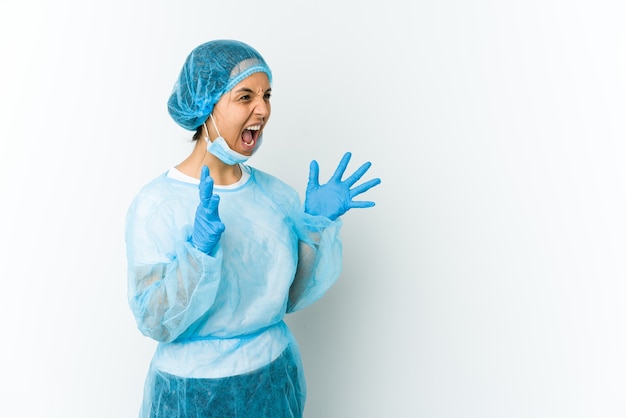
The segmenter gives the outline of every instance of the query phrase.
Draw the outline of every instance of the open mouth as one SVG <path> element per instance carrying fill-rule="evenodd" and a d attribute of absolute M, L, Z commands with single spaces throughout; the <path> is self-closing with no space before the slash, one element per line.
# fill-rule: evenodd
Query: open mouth
<path fill-rule="evenodd" d="M 244 130 L 241 136 L 243 147 L 247 150 L 252 150 L 255 146 L 259 136 L 261 125 L 255 125 L 249 127 Z"/>

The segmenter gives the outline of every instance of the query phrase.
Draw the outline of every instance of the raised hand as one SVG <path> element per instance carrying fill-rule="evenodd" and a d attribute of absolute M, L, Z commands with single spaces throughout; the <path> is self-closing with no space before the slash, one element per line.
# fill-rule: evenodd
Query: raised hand
<path fill-rule="evenodd" d="M 344 181 L 341 180 L 343 176 L 351 157 L 351 153 L 346 151 L 329 182 L 323 185 L 319 185 L 319 166 L 316 160 L 313 160 L 310 165 L 309 178 L 306 191 L 305 202 L 305 212 L 312 215 L 321 215 L 334 220 L 352 208 L 364 208 L 371 207 L 376 204 L 372 201 L 354 201 L 353 198 L 379 184 L 381 180 L 377 178 L 368 181 L 351 189 L 351 188 L 367 171 L 370 167 L 372 163 L 368 162 L 363 164 L 351 175 Z"/>
<path fill-rule="evenodd" d="M 213 180 L 209 174 L 209 168 L 203 165 L 199 187 L 200 201 L 196 211 L 191 242 L 194 247 L 207 254 L 211 255 L 217 244 L 225 228 L 224 224 L 222 223 L 218 212 L 219 196 L 213 194 Z"/>

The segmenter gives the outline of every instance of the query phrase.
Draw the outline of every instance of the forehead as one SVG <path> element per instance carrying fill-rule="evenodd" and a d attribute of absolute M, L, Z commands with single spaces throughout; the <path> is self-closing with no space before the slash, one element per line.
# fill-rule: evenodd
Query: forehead
<path fill-rule="evenodd" d="M 270 84 L 268 76 L 263 72 L 255 72 L 249 76 L 244 79 L 233 87 L 232 91 L 245 90 L 250 90 L 255 91 L 259 90 L 264 91 L 270 89 Z"/>

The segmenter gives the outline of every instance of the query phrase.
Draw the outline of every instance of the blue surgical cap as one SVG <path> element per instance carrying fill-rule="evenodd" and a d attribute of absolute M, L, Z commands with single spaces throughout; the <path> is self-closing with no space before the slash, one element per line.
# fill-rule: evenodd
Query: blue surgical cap
<path fill-rule="evenodd" d="M 271 71 L 261 55 L 252 47 L 242 42 L 234 40 L 213 40 L 197 46 L 188 56 L 176 82 L 168 102 L 168 109 L 169 113 L 176 123 L 187 130 L 195 130 L 204 123 L 223 94 L 229 92 L 233 87 L 253 73 L 262 72 L 266 74 L 271 84 L 272 80 Z"/>

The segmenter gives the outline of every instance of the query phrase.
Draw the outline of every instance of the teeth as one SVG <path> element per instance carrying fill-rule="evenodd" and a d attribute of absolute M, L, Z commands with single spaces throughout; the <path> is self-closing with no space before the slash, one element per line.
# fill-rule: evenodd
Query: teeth
<path fill-rule="evenodd" d="M 250 126 L 244 129 L 247 131 L 259 131 L 261 128 L 261 124 L 259 124 L 257 125 Z M 247 142 L 243 141 L 246 146 L 252 146 L 254 145 L 256 141 L 253 139 L 252 138 L 251 142 Z"/>
<path fill-rule="evenodd" d="M 248 127 L 244 130 L 253 131 L 259 131 L 261 127 L 260 123 L 259 125 L 256 125 Z M 251 146 L 254 145 L 255 141 L 253 138 L 250 143 L 243 141 L 247 146 Z"/>

